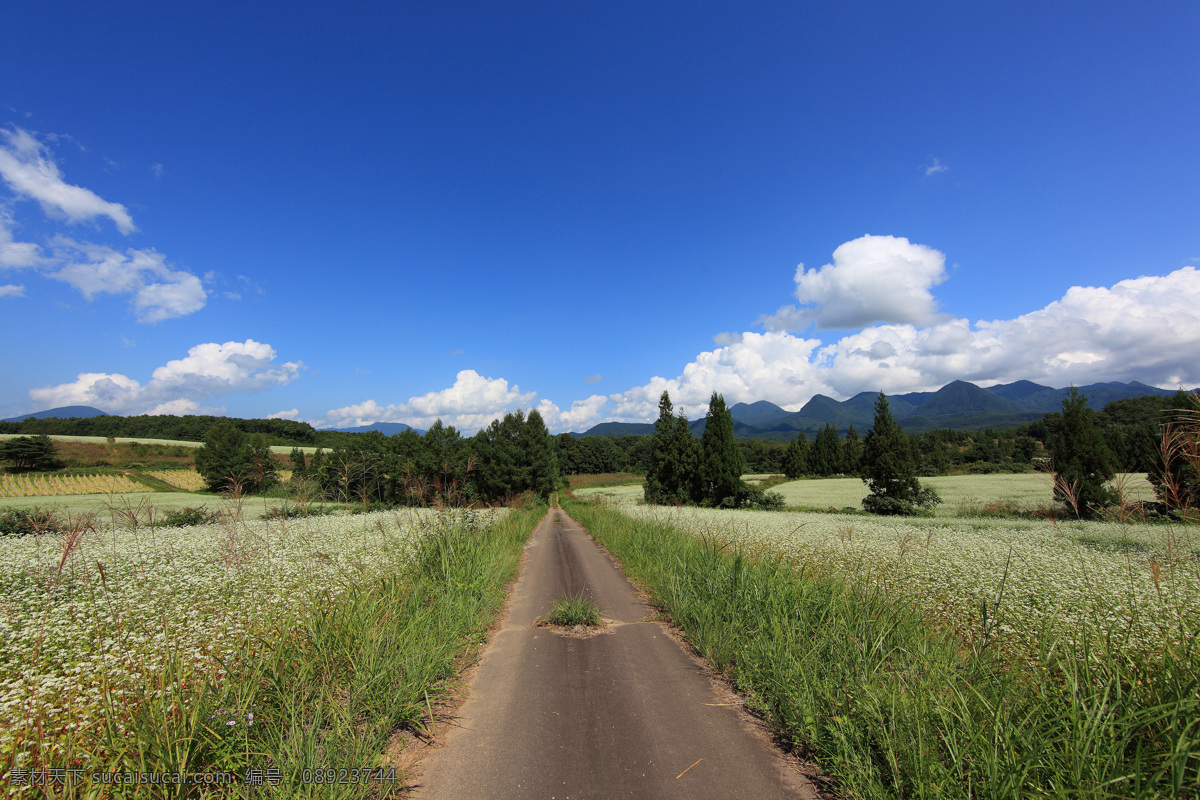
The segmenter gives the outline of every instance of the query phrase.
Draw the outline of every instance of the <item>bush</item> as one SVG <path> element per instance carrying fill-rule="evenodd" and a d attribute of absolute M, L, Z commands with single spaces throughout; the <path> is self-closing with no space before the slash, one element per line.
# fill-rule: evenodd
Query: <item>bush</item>
<path fill-rule="evenodd" d="M 208 511 L 204 506 L 199 507 L 187 507 L 176 510 L 167 511 L 159 524 L 164 527 L 185 527 L 205 525 L 217 522 L 220 518 L 219 514 Z"/>
<path fill-rule="evenodd" d="M 9 508 L 0 513 L 0 536 L 12 538 L 44 533 L 61 533 L 63 530 L 53 511 L 48 509 L 43 510 L 36 507 L 26 511 L 13 508 Z"/>
<path fill-rule="evenodd" d="M 760 488 L 748 485 L 744 482 L 739 482 L 739 485 L 733 494 L 724 498 L 716 507 L 721 508 L 734 509 L 738 508 L 756 510 L 782 510 L 784 506 L 784 498 L 779 492 L 765 491 Z"/>

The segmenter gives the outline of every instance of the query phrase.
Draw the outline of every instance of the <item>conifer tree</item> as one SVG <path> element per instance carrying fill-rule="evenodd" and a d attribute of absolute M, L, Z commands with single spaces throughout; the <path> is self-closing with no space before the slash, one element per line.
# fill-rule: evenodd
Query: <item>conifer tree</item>
<path fill-rule="evenodd" d="M 299 447 L 293 447 L 289 457 L 289 460 L 292 465 L 293 477 L 300 477 L 305 473 L 306 467 L 306 460 L 305 455 Z"/>
<path fill-rule="evenodd" d="M 862 446 L 860 439 L 855 427 L 851 423 L 842 444 L 843 450 L 843 472 L 847 475 L 857 475 L 861 466 Z"/>
<path fill-rule="evenodd" d="M 701 445 L 702 450 L 700 470 L 701 492 L 705 503 L 718 506 L 728 498 L 736 498 L 742 485 L 741 476 L 745 469 L 744 457 L 734 437 L 732 417 L 721 394 L 714 392 L 711 398 Z"/>
<path fill-rule="evenodd" d="M 1112 456 L 1094 419 L 1094 413 L 1087 405 L 1087 398 L 1072 386 L 1062 402 L 1062 417 L 1049 445 L 1054 473 L 1054 498 L 1063 502 L 1080 518 L 1095 518 L 1104 507 L 1115 501 L 1115 495 L 1105 484 L 1115 476 Z"/>
<path fill-rule="evenodd" d="M 863 502 L 865 511 L 880 514 L 913 514 L 920 508 L 934 505 L 941 500 L 931 488 L 922 489 L 916 476 L 916 459 L 910 442 L 892 416 L 884 393 L 880 392 L 876 402 L 874 422 L 863 443 L 861 479 L 869 486 L 870 492 Z"/>
<path fill-rule="evenodd" d="M 836 428 L 832 422 L 827 422 L 818 432 L 810 454 L 810 469 L 815 475 L 828 476 L 834 475 L 842 471 L 843 456 L 840 439 Z"/>
<path fill-rule="evenodd" d="M 795 439 L 787 444 L 784 457 L 783 467 L 785 476 L 793 480 L 808 472 L 809 448 L 807 438 L 804 432 L 800 431 Z"/>

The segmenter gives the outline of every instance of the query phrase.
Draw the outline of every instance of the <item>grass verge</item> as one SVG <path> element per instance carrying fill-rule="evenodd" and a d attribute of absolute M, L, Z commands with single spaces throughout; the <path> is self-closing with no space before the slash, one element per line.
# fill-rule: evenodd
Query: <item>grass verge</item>
<path fill-rule="evenodd" d="M 83 757 L 99 772 L 197 775 L 223 773 L 233 776 L 227 783 L 121 786 L 117 796 L 132 798 L 199 797 L 335 798 L 390 797 L 402 794 L 406 778 L 397 768 L 402 731 L 427 731 L 432 706 L 449 691 L 464 656 L 480 646 L 504 599 L 504 588 L 519 566 L 522 551 L 545 506 L 514 510 L 497 522 L 481 526 L 472 512 L 451 512 L 438 516 L 435 529 L 419 538 L 412 560 L 397 572 L 346 585 L 345 591 L 320 597 L 292 629 L 271 631 L 249 650 L 220 661 L 222 676 L 198 674 L 192 665 L 168 652 L 158 673 L 150 676 L 138 697 L 107 696 L 107 720 L 132 719 L 130 723 L 108 724 L 97 749 Z M 57 788 L 56 797 L 92 797 L 103 788 L 87 780 Z M 133 707 L 129 714 L 116 713 L 122 702 Z M 59 755 L 70 765 L 78 756 L 64 752 Z"/>
<path fill-rule="evenodd" d="M 932 625 L 920 610 L 881 589 L 866 591 L 836 573 L 803 569 L 780 558 L 754 559 L 660 523 L 634 520 L 596 504 L 568 500 L 563 507 L 620 560 L 630 577 L 644 586 L 702 656 L 724 673 L 781 732 L 812 753 L 847 798 L 1196 798 L 1200 793 L 1200 658 L 1193 640 L 1145 658 L 1130 658 L 1115 641 L 1092 641 L 1086 660 L 1047 634 L 1034 653 L 1016 654 L 995 646 L 992 639 L 970 642 Z"/>

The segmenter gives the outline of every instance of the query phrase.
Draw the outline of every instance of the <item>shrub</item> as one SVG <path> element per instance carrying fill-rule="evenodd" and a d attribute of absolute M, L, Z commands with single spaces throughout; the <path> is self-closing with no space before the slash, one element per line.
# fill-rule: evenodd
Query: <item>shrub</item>
<path fill-rule="evenodd" d="M 204 506 L 199 507 L 186 507 L 181 509 L 166 511 L 159 524 L 164 527 L 186 527 L 212 524 L 220 520 L 220 514 L 208 511 Z"/>
<path fill-rule="evenodd" d="M 42 509 L 35 507 L 26 511 L 13 508 L 9 508 L 0 513 L 0 536 L 12 538 L 44 533 L 60 533 L 64 530 L 51 509 Z"/>

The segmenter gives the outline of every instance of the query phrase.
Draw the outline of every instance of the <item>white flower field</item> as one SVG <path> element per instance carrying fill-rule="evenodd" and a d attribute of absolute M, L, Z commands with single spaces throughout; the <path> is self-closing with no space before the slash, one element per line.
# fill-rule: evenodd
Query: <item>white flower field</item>
<path fill-rule="evenodd" d="M 728 543 L 750 552 L 783 556 L 801 569 L 833 570 L 874 587 L 905 596 L 935 618 L 974 639 L 983 633 L 985 602 L 990 632 L 1033 645 L 1047 631 L 1067 645 L 1106 638 L 1130 653 L 1152 651 L 1167 641 L 1182 641 L 1200 631 L 1200 530 L 1197 526 L 963 517 L 905 518 L 799 512 L 773 512 L 648 506 L 638 502 L 640 485 L 579 491 L 579 495 L 602 496 L 627 516 L 671 522 L 677 529 Z M 849 479 L 795 481 L 777 488 L 785 490 L 798 484 L 817 505 L 848 506 Z M 988 496 L 989 481 L 1022 476 L 966 476 L 955 479 L 959 495 L 989 502 L 1001 498 Z"/>
<path fill-rule="evenodd" d="M 29 536 L 0 542 L 0 765 L 63 764 L 68 745 L 85 743 L 104 719 L 106 702 L 119 709 L 127 704 L 167 702 L 168 698 L 153 696 L 164 668 L 182 665 L 198 685 L 237 667 L 235 659 L 255 650 L 261 642 L 289 636 L 304 608 L 395 570 L 410 558 L 414 544 L 436 521 L 436 512 L 408 510 L 271 521 L 237 521 L 191 528 L 93 527 L 95 516 L 88 516 L 66 536 Z"/>

